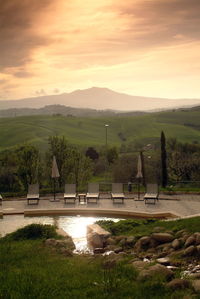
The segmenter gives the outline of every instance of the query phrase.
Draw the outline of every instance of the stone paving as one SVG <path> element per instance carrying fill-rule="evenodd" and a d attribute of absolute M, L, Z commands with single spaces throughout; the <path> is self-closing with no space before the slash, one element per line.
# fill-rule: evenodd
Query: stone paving
<path fill-rule="evenodd" d="M 119 214 L 122 212 L 128 216 L 129 216 L 131 212 L 132 217 L 134 213 L 144 215 L 142 214 L 146 214 L 150 216 L 158 213 L 170 213 L 178 217 L 183 217 L 196 215 L 200 214 L 200 195 L 193 194 L 165 195 L 160 194 L 159 201 L 157 201 L 155 205 L 153 204 L 145 204 L 143 200 L 139 201 L 137 199 L 137 195 L 135 194 L 128 195 L 123 204 L 119 202 L 120 203 L 113 203 L 113 202 L 108 194 L 101 194 L 100 199 L 97 203 L 91 203 L 79 202 L 77 198 L 76 203 L 69 203 L 65 204 L 62 195 L 57 195 L 57 199 L 59 199 L 59 201 L 52 202 L 53 197 L 41 197 L 38 205 L 28 205 L 26 199 L 14 200 L 4 200 L 0 209 L 1 214 L 5 215 L 20 214 L 24 214 L 32 212 L 43 212 L 48 211 L 53 213 L 56 211 L 62 214 L 63 211 L 66 215 L 69 211 L 69 215 L 72 211 L 76 214 L 83 214 L 87 211 L 91 216 L 95 211 L 101 214 L 101 212 L 106 211 L 112 215 L 113 213 Z M 141 193 L 141 199 L 143 199 L 143 195 Z"/>

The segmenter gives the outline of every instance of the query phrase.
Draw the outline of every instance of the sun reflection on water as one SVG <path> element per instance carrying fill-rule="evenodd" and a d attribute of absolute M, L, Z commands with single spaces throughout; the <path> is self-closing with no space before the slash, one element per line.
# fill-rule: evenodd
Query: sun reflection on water
<path fill-rule="evenodd" d="M 32 223 L 48 224 L 55 225 L 59 228 L 62 228 L 66 232 L 72 237 L 76 247 L 76 251 L 89 251 L 87 244 L 86 234 L 87 232 L 87 226 L 94 223 L 99 220 L 112 220 L 116 222 L 120 220 L 116 218 L 98 217 L 73 216 L 61 216 L 51 217 L 47 216 L 35 217 L 25 217 L 21 215 L 10 216 L 4 216 L 4 218 L 0 219 L 0 231 L 1 237 L 20 228 Z"/>

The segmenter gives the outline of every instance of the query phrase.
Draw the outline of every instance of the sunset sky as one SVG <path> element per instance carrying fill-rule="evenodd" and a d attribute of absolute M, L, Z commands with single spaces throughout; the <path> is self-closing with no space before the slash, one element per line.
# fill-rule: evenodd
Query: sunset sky
<path fill-rule="evenodd" d="M 14 99 L 49 94 L 57 94 L 95 86 L 108 88 L 133 95 L 175 98 L 200 98 L 200 0 L 84 0 L 0 0 L 0 99 Z"/>

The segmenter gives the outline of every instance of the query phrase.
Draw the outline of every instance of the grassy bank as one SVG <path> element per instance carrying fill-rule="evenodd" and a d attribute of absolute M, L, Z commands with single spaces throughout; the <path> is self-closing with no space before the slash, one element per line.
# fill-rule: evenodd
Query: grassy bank
<path fill-rule="evenodd" d="M 141 282 L 137 279 L 138 273 L 131 264 L 132 256 L 127 256 L 122 258 L 115 264 L 109 263 L 109 257 L 97 256 L 81 256 L 75 255 L 71 257 L 67 257 L 57 253 L 50 248 L 45 246 L 44 241 L 47 237 L 52 237 L 55 231 L 48 228 L 42 229 L 36 226 L 32 226 L 31 230 L 36 227 L 34 237 L 30 233 L 30 229 L 25 228 L 12 234 L 8 237 L 0 238 L 0 297 L 5 299 L 12 298 L 20 299 L 27 298 L 41 299 L 50 298 L 54 299 L 59 298 L 81 299 L 88 298 L 96 299 L 105 298 L 135 298 L 139 299 L 152 298 L 183 298 L 185 295 L 192 296 L 192 289 L 173 291 L 165 286 L 165 281 L 160 277 L 156 277 Z M 141 234 L 145 226 L 152 230 L 153 225 L 158 225 L 158 222 L 147 221 L 136 226 L 131 230 L 136 232 L 137 227 Z M 192 220 L 186 220 L 185 224 L 190 224 L 190 229 L 195 230 L 199 224 L 199 218 Z M 163 225 L 173 229 L 176 222 L 179 228 L 184 226 L 183 222 L 176 221 L 174 224 L 165 222 Z M 131 223 L 123 222 L 127 229 Z M 127 233 L 131 233 L 130 228 Z"/>
<path fill-rule="evenodd" d="M 123 220 L 118 221 L 120 222 L 106 221 L 101 221 L 103 220 L 96 222 L 99 224 L 104 228 L 109 231 L 114 235 L 121 235 L 121 234 L 129 236 L 129 235 L 140 236 L 148 235 L 153 232 L 156 227 L 159 227 L 163 229 L 163 231 L 169 231 L 176 232 L 180 230 L 185 229 L 189 232 L 196 232 L 200 230 L 200 217 L 194 217 L 192 218 L 181 219 L 174 221 L 175 220 L 169 221 L 164 221 L 152 219 L 142 220 L 133 219 Z"/>
<path fill-rule="evenodd" d="M 10 242 L 6 241 L 0 243 L 0 277 L 1 281 L 0 288 L 0 298 L 32 299 L 59 298 L 70 298 L 75 299 L 94 298 L 135 298 L 139 299 L 150 298 L 182 298 L 183 291 L 174 292 L 164 287 L 162 279 L 158 278 L 150 281 L 140 282 L 137 281 L 137 273 L 132 266 L 122 262 L 117 264 L 114 268 L 109 269 L 105 269 L 102 257 L 95 258 L 91 257 L 76 256 L 69 258 L 64 257 L 61 255 L 51 252 L 50 249 L 45 248 L 41 240 L 31 240 L 27 241 L 14 241 Z"/>

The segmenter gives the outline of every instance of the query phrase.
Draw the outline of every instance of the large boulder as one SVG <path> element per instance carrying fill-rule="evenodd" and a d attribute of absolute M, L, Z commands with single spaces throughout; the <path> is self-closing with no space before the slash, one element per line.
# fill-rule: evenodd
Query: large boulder
<path fill-rule="evenodd" d="M 105 230 L 97 224 L 91 224 L 93 225 L 88 225 L 87 230 L 87 237 L 88 245 L 94 249 L 95 248 L 102 248 L 106 246 L 107 239 L 109 238 L 111 234 L 107 231 Z"/>
<path fill-rule="evenodd" d="M 172 248 L 174 248 L 176 250 L 180 248 L 181 247 L 181 243 L 179 239 L 174 239 L 172 243 L 171 244 Z"/>
<path fill-rule="evenodd" d="M 155 260 L 160 264 L 165 265 L 169 265 L 170 264 L 170 260 L 169 257 L 161 257 L 163 258 L 159 258 Z"/>
<path fill-rule="evenodd" d="M 190 285 L 189 281 L 184 279 L 177 278 L 172 280 L 166 285 L 166 286 L 174 290 L 181 289 L 189 288 L 190 286 Z"/>
<path fill-rule="evenodd" d="M 185 247 L 188 247 L 195 244 L 196 240 L 194 236 L 192 236 L 194 235 L 190 236 L 186 239 L 185 243 Z"/>
<path fill-rule="evenodd" d="M 192 245 L 188 247 L 184 250 L 183 254 L 186 256 L 192 256 L 196 251 L 196 247 L 193 245 Z"/>
<path fill-rule="evenodd" d="M 141 271 L 138 277 L 139 280 L 143 280 L 151 278 L 155 276 L 157 276 L 162 277 L 162 278 L 167 280 L 171 279 L 174 275 L 173 271 L 164 266 L 164 265 L 157 264 L 152 266 L 151 266 L 147 269 Z"/>
<path fill-rule="evenodd" d="M 200 245 L 200 233 L 199 232 L 195 232 L 197 233 L 194 233 L 195 240 L 195 244 L 198 245 Z"/>
<path fill-rule="evenodd" d="M 159 243 L 165 243 L 172 242 L 174 238 L 174 236 L 172 234 L 168 233 L 153 233 L 151 236 L 153 239 Z"/>

